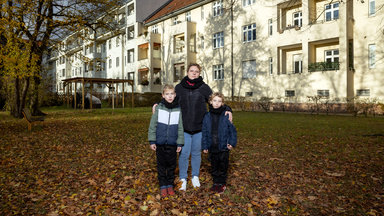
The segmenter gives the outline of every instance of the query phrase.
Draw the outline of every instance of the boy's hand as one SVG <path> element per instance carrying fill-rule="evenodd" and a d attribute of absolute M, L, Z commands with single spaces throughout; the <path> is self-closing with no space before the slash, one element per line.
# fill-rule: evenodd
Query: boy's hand
<path fill-rule="evenodd" d="M 152 150 L 156 151 L 156 144 L 151 144 L 150 147 Z"/>
<path fill-rule="evenodd" d="M 203 150 L 204 153 L 208 153 L 208 150 Z"/>
<path fill-rule="evenodd" d="M 233 112 L 227 111 L 226 110 L 225 115 L 228 115 L 228 118 L 231 123 L 234 123 L 232 122 L 233 118 L 232 113 Z"/>
<path fill-rule="evenodd" d="M 182 147 L 177 147 L 176 152 L 179 153 L 181 151 Z"/>
<path fill-rule="evenodd" d="M 158 104 L 154 104 L 152 108 L 152 114 L 156 113 L 155 112 L 155 109 Z"/>
<path fill-rule="evenodd" d="M 233 148 L 230 144 L 227 144 L 227 148 L 230 150 Z"/>

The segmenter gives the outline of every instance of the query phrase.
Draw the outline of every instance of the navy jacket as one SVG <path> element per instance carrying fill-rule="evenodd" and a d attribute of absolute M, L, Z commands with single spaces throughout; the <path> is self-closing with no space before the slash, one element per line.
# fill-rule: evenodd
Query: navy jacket
<path fill-rule="evenodd" d="M 219 145 L 219 150 L 222 151 L 228 151 L 227 144 L 233 145 L 231 146 L 235 147 L 237 143 L 237 133 L 236 129 L 233 124 L 229 121 L 228 116 L 225 116 L 225 112 L 224 112 L 220 114 L 219 121 L 218 131 Z M 202 133 L 202 149 L 205 150 L 209 150 L 212 143 L 212 126 L 211 113 L 207 112 L 209 113 L 206 113 L 203 120 Z"/>

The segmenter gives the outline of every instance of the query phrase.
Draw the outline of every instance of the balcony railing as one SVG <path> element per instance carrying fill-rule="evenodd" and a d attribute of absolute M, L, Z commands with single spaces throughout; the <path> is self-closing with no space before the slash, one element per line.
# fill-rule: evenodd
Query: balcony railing
<path fill-rule="evenodd" d="M 340 63 L 338 62 L 317 62 L 315 63 L 310 63 L 308 66 L 308 68 L 309 72 L 322 71 L 339 70 Z"/>

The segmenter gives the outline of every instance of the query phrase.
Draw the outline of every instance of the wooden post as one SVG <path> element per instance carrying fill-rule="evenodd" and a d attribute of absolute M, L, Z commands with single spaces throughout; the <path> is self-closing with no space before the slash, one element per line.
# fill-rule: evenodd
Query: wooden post
<path fill-rule="evenodd" d="M 92 97 L 93 84 L 91 80 L 90 85 L 90 110 L 92 110 L 92 104 L 93 106 Z"/>
<path fill-rule="evenodd" d="M 114 109 L 114 92 L 112 92 L 112 109 Z M 113 81 L 111 85 L 111 86 L 113 90 L 114 86 L 113 83 L 114 85 Z"/>
<path fill-rule="evenodd" d="M 69 95 L 67 87 L 68 88 L 67 86 L 66 88 L 67 84 L 66 81 L 63 85 L 64 85 L 64 90 L 63 88 L 64 92 L 64 93 L 66 97 L 67 105 L 67 109 L 69 106 L 69 98 L 68 93 Z"/>
<path fill-rule="evenodd" d="M 122 85 L 122 106 L 124 109 L 124 99 L 125 101 L 124 96 L 124 88 L 125 82 L 123 82 Z"/>
<path fill-rule="evenodd" d="M 85 106 L 85 94 L 84 96 L 85 92 L 85 85 L 84 87 L 85 83 L 83 78 L 82 81 L 82 110 L 84 110 Z"/>
<path fill-rule="evenodd" d="M 77 107 L 77 94 L 76 96 L 77 92 L 77 82 L 75 82 L 74 97 L 74 108 L 76 111 Z"/>
<path fill-rule="evenodd" d="M 116 83 L 116 107 L 118 107 L 118 83 Z"/>

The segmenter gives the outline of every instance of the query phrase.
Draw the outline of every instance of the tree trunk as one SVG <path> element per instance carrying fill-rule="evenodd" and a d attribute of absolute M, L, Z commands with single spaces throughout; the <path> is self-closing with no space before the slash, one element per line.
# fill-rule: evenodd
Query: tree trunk
<path fill-rule="evenodd" d="M 33 92 L 32 96 L 31 97 L 31 111 L 32 115 L 44 115 L 44 114 L 39 108 L 39 88 L 41 81 L 40 77 L 36 76 L 34 78 L 34 84 L 32 92 Z"/>
<path fill-rule="evenodd" d="M 14 90 L 13 98 L 10 105 L 11 109 L 11 115 L 15 117 L 16 118 L 21 118 L 21 112 L 19 108 L 20 106 L 20 97 L 19 99 L 20 91 L 20 80 L 17 76 L 14 81 L 15 86 L 14 87 L 13 92 Z"/>

